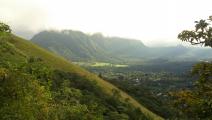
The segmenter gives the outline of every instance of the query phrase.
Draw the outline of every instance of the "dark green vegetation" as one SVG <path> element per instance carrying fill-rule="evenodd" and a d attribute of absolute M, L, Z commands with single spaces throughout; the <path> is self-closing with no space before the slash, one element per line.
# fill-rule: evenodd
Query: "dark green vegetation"
<path fill-rule="evenodd" d="M 31 120 L 61 119 L 86 120 L 121 120 L 166 119 L 190 119 L 194 120 L 205 119 L 209 120 L 212 119 L 212 66 L 211 59 L 212 53 L 211 49 L 187 48 L 182 46 L 158 48 L 148 48 L 139 41 L 113 37 L 105 37 L 100 34 L 88 35 L 81 32 L 66 30 L 60 32 L 56 31 L 44 31 L 34 36 L 32 41 L 58 54 L 76 62 L 97 75 L 92 74 L 60 57 L 53 54 L 37 46 L 30 42 L 12 35 L 9 26 L 2 23 L 0 26 L 0 75 L 0 119 Z M 206 47 L 212 47 L 212 28 L 209 23 L 212 21 L 211 17 L 209 20 L 201 20 L 196 22 L 195 30 L 186 30 L 179 34 L 177 37 L 183 41 L 189 42 L 193 45 L 200 44 Z M 196 64 L 197 60 L 202 60 L 202 62 Z M 192 71 L 189 69 L 193 66 Z"/>
<path fill-rule="evenodd" d="M 174 105 L 179 111 L 179 115 L 184 117 L 184 119 L 205 119 L 209 120 L 212 119 L 212 62 L 210 61 L 204 61 L 206 62 L 201 62 L 193 66 L 191 74 L 196 77 L 197 80 L 196 80 L 194 88 L 190 90 L 183 90 L 176 92 L 175 91 L 172 95 L 174 99 Z M 212 21 L 212 17 L 208 17 L 210 18 L 208 20 L 204 20 L 196 21 L 195 30 L 185 30 L 181 32 L 177 37 L 183 41 L 185 41 L 191 43 L 192 45 L 196 45 L 200 44 L 205 46 L 206 47 L 212 47 L 212 27 L 211 25 Z"/>
<path fill-rule="evenodd" d="M 173 47 L 159 47 L 151 48 L 144 45 L 141 41 L 137 40 L 127 39 L 115 37 L 105 37 L 99 34 L 88 35 L 78 31 L 66 30 L 61 31 L 44 31 L 39 33 L 32 38 L 33 42 L 41 46 L 70 60 L 80 62 L 78 61 L 87 62 L 106 62 L 113 63 L 126 64 L 144 61 L 148 61 L 152 60 L 153 61 L 159 59 L 173 61 L 196 61 L 202 59 L 211 59 L 212 53 L 211 49 L 192 48 L 188 48 L 180 45 Z"/>
<path fill-rule="evenodd" d="M 88 35 L 78 31 L 65 30 L 63 31 L 44 31 L 39 33 L 32 38 L 33 42 L 47 49 L 81 65 L 92 72 L 96 73 L 100 77 L 108 81 L 129 94 L 147 108 L 165 118 L 174 119 L 211 119 L 211 74 L 211 63 L 203 62 L 196 65 L 192 71 L 196 74 L 192 77 L 190 73 L 192 66 L 201 60 L 202 61 L 211 61 L 212 57 L 212 52 L 210 48 L 205 49 L 201 48 L 190 48 L 179 45 L 175 47 L 163 47 L 151 48 L 146 46 L 138 40 L 133 40 L 114 37 L 105 37 L 100 34 Z M 177 36 L 180 40 L 189 42 L 194 45 L 199 44 L 211 47 L 212 42 L 212 29 L 209 25 L 206 20 L 201 20 L 196 22 L 196 29 L 191 31 L 185 30 Z M 124 65 L 124 67 L 116 67 L 115 64 Z M 196 82 L 195 80 L 199 78 Z"/>
<path fill-rule="evenodd" d="M 86 66 L 88 65 L 82 66 L 90 71 L 97 74 L 100 77 L 110 82 L 126 92 L 132 96 L 147 108 L 165 118 L 173 119 L 177 117 L 176 115 L 177 111 L 172 105 L 172 99 L 170 96 L 170 92 L 174 92 L 183 89 L 192 89 L 194 80 L 189 74 L 190 68 L 196 63 L 194 62 L 165 62 L 160 64 L 159 63 L 155 64 L 151 63 L 142 65 L 130 65 L 126 67 L 104 66 Z"/>
<path fill-rule="evenodd" d="M 0 23 L 0 32 L 11 33 L 11 29 L 10 29 L 9 25 L 5 24 L 1 22 Z"/>
<path fill-rule="evenodd" d="M 116 87 L 79 67 L 74 65 L 62 58 L 48 52 L 30 42 L 17 37 L 3 30 L 0 34 L 0 83 L 1 81 L 0 90 L 0 120 L 44 120 L 48 119 L 52 120 L 56 119 L 63 120 L 69 119 L 74 120 L 99 120 L 103 119 L 108 120 L 134 120 L 153 119 L 160 120 L 161 118 L 144 107 L 127 94 L 116 88 Z"/>

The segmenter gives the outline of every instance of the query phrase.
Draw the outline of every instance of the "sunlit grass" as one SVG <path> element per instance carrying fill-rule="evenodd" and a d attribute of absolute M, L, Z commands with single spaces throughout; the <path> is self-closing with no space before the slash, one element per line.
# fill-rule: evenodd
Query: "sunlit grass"
<path fill-rule="evenodd" d="M 112 95 L 112 89 L 119 89 L 110 83 L 101 79 L 94 74 L 91 73 L 78 66 L 73 64 L 67 60 L 59 56 L 49 52 L 43 49 L 32 43 L 31 42 L 15 36 L 13 36 L 13 39 L 9 39 L 8 41 L 13 44 L 16 48 L 21 50 L 22 52 L 28 56 L 34 56 L 42 58 L 46 63 L 54 68 L 63 70 L 71 73 L 75 73 L 87 79 L 92 81 L 96 81 L 99 86 L 107 93 L 111 95 Z M 136 107 L 140 108 L 143 113 L 151 119 L 156 120 L 162 120 L 164 119 L 149 110 L 143 106 L 130 96 L 126 93 L 120 90 L 121 96 L 123 100 L 128 99 L 129 99 L 129 102 L 133 104 Z M 111 65 L 110 63 L 94 63 L 95 66 L 104 66 Z M 126 65 L 113 65 L 119 67 L 123 67 Z"/>

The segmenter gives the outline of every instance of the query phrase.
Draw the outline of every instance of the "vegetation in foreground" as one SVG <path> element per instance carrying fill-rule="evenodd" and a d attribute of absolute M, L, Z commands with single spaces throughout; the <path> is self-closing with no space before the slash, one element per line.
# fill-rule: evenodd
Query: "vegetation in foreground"
<path fill-rule="evenodd" d="M 192 75 L 197 77 L 199 79 L 197 79 L 195 84 L 195 88 L 191 90 L 183 90 L 173 93 L 172 95 L 174 99 L 174 105 L 178 110 L 179 111 L 178 115 L 183 116 L 185 120 L 186 119 L 212 119 L 212 62 L 210 61 L 204 61 L 193 66 L 192 71 Z M 212 16 L 210 16 L 208 20 L 203 20 L 195 21 L 196 25 L 195 26 L 195 30 L 185 30 L 181 32 L 178 36 L 178 38 L 182 40 L 190 43 L 193 45 L 201 45 L 207 47 L 212 47 L 212 29 L 211 25 L 212 21 Z"/>
<path fill-rule="evenodd" d="M 47 63 L 43 57 L 36 57 L 26 53 L 11 43 L 18 42 L 13 40 L 14 36 L 10 34 L 11 31 L 8 25 L 1 23 L 0 36 L 0 56 L 1 54 L 0 63 L 0 79 L 1 83 L 0 90 L 0 98 L 1 102 L 0 115 L 1 119 L 18 119 L 22 120 L 35 119 L 45 120 L 48 119 L 64 119 L 85 120 L 94 119 L 98 120 L 102 119 L 115 120 L 124 120 L 130 119 L 134 120 L 145 119 L 151 119 L 141 113 L 140 108 L 135 108 L 129 99 L 121 99 L 123 93 L 116 89 L 112 89 L 111 95 L 107 94 L 101 86 L 100 88 L 98 81 L 93 81 L 86 77 L 82 77 L 83 72 L 79 74 L 67 71 L 64 69 L 60 69 Z M 212 119 L 212 107 L 211 96 L 212 87 L 211 83 L 212 79 L 212 63 L 207 61 L 195 64 L 191 72 L 197 79 L 192 89 L 186 89 L 175 92 L 171 92 L 171 96 L 173 99 L 168 100 L 173 101 L 173 107 L 176 114 L 173 119 Z M 190 31 L 186 30 L 179 34 L 178 38 L 184 41 L 190 42 L 193 45 L 201 44 L 207 47 L 212 47 L 212 28 L 209 23 L 212 21 L 212 17 L 208 21 L 202 20 L 196 22 L 195 30 Z M 118 80 L 123 80 L 125 83 L 130 81 L 120 77 L 115 81 L 110 81 L 113 83 L 119 85 L 120 88 L 128 92 L 141 102 L 145 100 L 143 99 L 139 100 L 138 93 L 135 91 L 143 91 L 137 87 L 138 83 L 136 82 L 128 83 L 136 85 L 133 87 L 122 84 Z M 145 79 L 148 78 L 144 72 Z M 155 99 L 154 96 L 150 97 L 151 99 Z M 154 111 L 160 114 L 161 111 Z M 99 77 L 104 77 L 100 73 Z M 133 79 L 134 74 L 130 75 Z M 145 103 L 148 107 L 152 106 Z M 157 101 L 154 105 L 158 105 Z M 158 119 L 162 119 L 159 116 Z"/>
<path fill-rule="evenodd" d="M 83 66 L 93 72 L 97 74 L 101 77 L 109 81 L 117 86 L 121 89 L 125 91 L 136 99 L 141 103 L 151 110 L 167 119 L 192 119 L 196 120 L 201 119 L 212 119 L 211 115 L 212 113 L 211 101 L 212 81 L 212 65 L 211 61 L 202 61 L 202 62 L 195 64 L 197 62 L 183 62 L 179 63 L 175 62 L 160 63 L 156 63 L 148 65 L 135 65 L 129 66 L 125 68 L 118 68 L 111 66 L 100 66 L 96 67 L 90 66 Z M 190 31 L 186 30 L 179 34 L 178 38 L 184 41 L 190 42 L 192 45 L 196 45 L 200 44 L 206 47 L 212 47 L 212 29 L 209 23 L 211 23 L 211 17 L 208 21 L 204 20 L 196 21 L 195 30 Z M 189 73 L 191 66 L 193 66 L 191 73 Z"/>
<path fill-rule="evenodd" d="M 69 68 L 64 68 L 63 64 L 68 62 L 59 61 L 58 57 L 51 57 L 47 59 L 46 58 L 52 55 L 47 52 L 37 54 L 40 52 L 31 50 L 28 48 L 34 49 L 32 44 L 30 43 L 25 44 L 23 40 L 15 40 L 19 39 L 13 35 L 7 29 L 0 32 L 0 83 L 1 81 L 0 90 L 0 119 L 5 120 L 11 119 L 12 120 L 51 120 L 55 119 L 56 120 L 102 120 L 134 120 L 157 119 L 163 119 L 158 116 L 158 118 L 151 116 L 148 117 L 146 112 L 145 116 L 141 111 L 140 107 L 136 108 L 132 103 L 130 98 L 123 100 L 123 94 L 125 94 L 114 87 L 109 95 L 106 91 L 110 91 L 103 88 L 93 75 L 85 72 L 79 68 L 68 64 L 64 64 Z M 38 50 L 43 51 L 40 47 L 35 49 Z M 55 63 L 57 64 L 52 64 L 51 58 Z M 3 23 L 0 27 L 5 27 Z M 73 69 L 71 73 L 70 69 Z"/>

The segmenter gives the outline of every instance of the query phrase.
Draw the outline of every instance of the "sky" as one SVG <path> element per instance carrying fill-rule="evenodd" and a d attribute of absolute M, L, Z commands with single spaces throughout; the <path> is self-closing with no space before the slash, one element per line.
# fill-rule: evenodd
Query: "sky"
<path fill-rule="evenodd" d="M 0 20 L 10 25 L 14 33 L 23 37 L 29 39 L 35 34 L 43 30 L 50 30 L 55 29 L 60 30 L 65 29 L 78 30 L 90 34 L 99 32 L 106 36 L 116 36 L 141 40 L 145 44 L 149 46 L 170 46 L 182 43 L 177 38 L 178 33 L 185 29 L 192 29 L 194 25 L 194 21 L 202 19 L 207 19 L 212 13 L 212 0 L 0 0 Z"/>

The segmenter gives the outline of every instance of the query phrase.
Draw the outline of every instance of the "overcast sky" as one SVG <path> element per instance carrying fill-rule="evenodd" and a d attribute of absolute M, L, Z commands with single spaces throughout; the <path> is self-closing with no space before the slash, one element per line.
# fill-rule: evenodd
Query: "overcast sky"
<path fill-rule="evenodd" d="M 183 30 L 193 28 L 195 20 L 203 19 L 207 19 L 209 15 L 212 15 L 212 0 L 0 0 L 0 21 L 6 22 L 8 24 L 12 27 L 14 33 L 26 38 L 30 38 L 34 34 L 42 30 L 49 29 L 66 29 L 79 30 L 91 34 L 96 32 L 100 32 L 104 35 L 109 36 L 115 36 L 131 38 L 142 40 L 145 44 L 150 46 L 161 45 L 173 45 L 181 43 L 177 38 L 178 33 Z"/>

